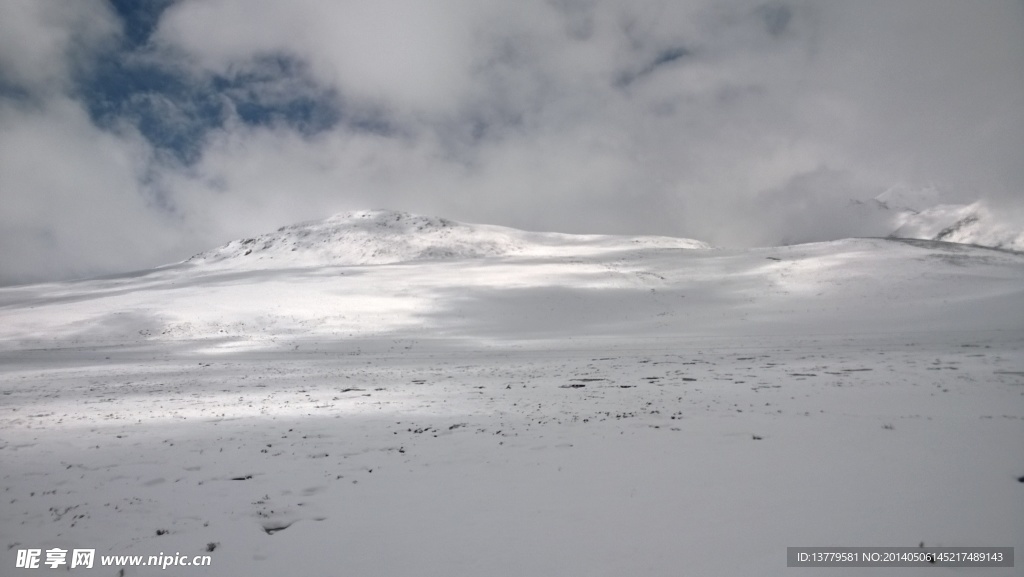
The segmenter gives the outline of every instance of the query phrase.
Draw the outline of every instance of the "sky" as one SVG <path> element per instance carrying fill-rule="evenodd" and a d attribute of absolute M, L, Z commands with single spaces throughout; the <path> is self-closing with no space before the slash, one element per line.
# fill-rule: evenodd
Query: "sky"
<path fill-rule="evenodd" d="M 722 246 L 761 246 L 887 233 L 878 218 L 850 213 L 851 201 L 865 201 L 893 187 L 942 190 L 944 200 L 969 202 L 979 198 L 1010 211 L 1024 210 L 1024 6 L 1022 0 L 774 1 L 694 0 L 395 0 L 390 2 L 235 0 L 5 0 L 0 3 L 0 284 L 66 279 L 159 266 L 231 240 L 350 210 L 386 208 L 473 222 L 557 232 L 683 236 Z"/>

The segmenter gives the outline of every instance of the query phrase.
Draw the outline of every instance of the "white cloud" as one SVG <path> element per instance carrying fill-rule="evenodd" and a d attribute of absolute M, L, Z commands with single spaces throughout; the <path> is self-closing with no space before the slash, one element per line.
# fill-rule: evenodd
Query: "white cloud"
<path fill-rule="evenodd" d="M 148 169 L 148 145 L 131 132 L 113 134 L 94 127 L 81 103 L 73 97 L 73 75 L 89 67 L 93 55 L 116 42 L 121 28 L 105 2 L 15 1 L 0 3 L 0 124 L 0 282 L 7 283 L 67 277 L 149 266 L 179 243 L 158 210 L 151 209 L 145 187 L 140 185 Z"/>
<path fill-rule="evenodd" d="M 572 232 L 673 234 L 724 244 L 763 244 L 879 232 L 873 218 L 851 219 L 843 207 L 895 185 L 943 185 L 970 200 L 985 195 L 1011 209 L 1022 205 L 1024 174 L 1024 5 L 1019 2 L 767 2 L 571 0 L 400 2 L 189 0 L 173 5 L 164 15 L 146 57 L 188 68 L 196 78 L 213 75 L 229 78 L 259 70 L 261 59 L 283 55 L 305 64 L 303 76 L 249 86 L 262 102 L 278 103 L 294 93 L 333 98 L 341 120 L 328 130 L 303 135 L 284 124 L 253 126 L 235 117 L 205 136 L 197 163 L 186 167 L 160 161 L 132 131 L 104 132 L 90 125 L 59 80 L 74 67 L 68 47 L 88 37 L 94 45 L 111 36 L 108 10 L 97 10 L 96 23 L 82 28 L 77 7 L 59 18 L 27 3 L 4 5 L 34 35 L 0 35 L 4 80 L 31 87 L 48 86 L 54 102 L 33 111 L 9 104 L 0 111 L 5 124 L 24 128 L 2 136 L 4 162 L 13 167 L 11 148 L 49 136 L 47 147 L 69 157 L 66 183 L 47 175 L 54 198 L 72 197 L 73 182 L 91 182 L 90 203 L 127 217 L 109 224 L 105 238 L 134 233 L 137 222 L 167 233 L 147 264 L 184 258 L 189 249 L 344 210 L 380 207 L 426 212 L 463 220 Z M 65 211 L 25 196 L 16 203 L 33 207 L 35 220 L 14 219 L 12 208 L 0 209 L 6 222 L 28 222 L 59 240 L 46 250 L 42 241 L 23 240 L 37 252 L 108 268 L 119 266 L 96 249 L 68 247 Z M 123 250 L 127 262 L 146 261 L 137 247 Z M 146 203 L 156 189 L 171 211 Z"/>
<path fill-rule="evenodd" d="M 911 180 L 937 180 L 993 196 L 1024 195 L 1024 167 L 1018 152 L 1024 148 L 1024 3 L 1009 1 L 967 3 L 947 0 L 917 4 L 880 2 L 863 5 L 839 3 L 823 15 L 821 48 L 815 59 L 816 91 L 849 110 L 856 126 L 846 126 L 836 136 L 858 165 L 883 168 Z"/>
<path fill-rule="evenodd" d="M 472 15 L 485 3 L 450 1 L 424 3 L 414 0 L 380 3 L 303 0 L 288 3 L 241 0 L 185 1 L 171 8 L 164 17 L 156 34 L 156 44 L 175 49 L 194 59 L 197 65 L 207 70 L 224 71 L 244 64 L 255 55 L 286 53 L 297 55 L 310 64 L 317 75 L 357 101 L 377 101 L 382 99 L 402 112 L 445 109 L 454 95 L 467 89 L 475 54 L 468 50 L 475 29 Z"/>
<path fill-rule="evenodd" d="M 182 243 L 167 215 L 150 205 L 154 201 L 140 185 L 148 166 L 148 147 L 138 136 L 108 134 L 95 127 L 79 104 L 69 99 L 53 97 L 41 105 L 0 104 L 0 188 L 4 196 L 0 217 L 0 279 L 9 282 L 24 282 L 48 278 L 62 278 L 149 266 Z"/>
<path fill-rule="evenodd" d="M 85 65 L 97 46 L 110 41 L 121 30 L 117 20 L 103 0 L 84 0 L 72 2 L 62 2 L 58 0 L 11 0 L 0 3 L 0 77 L 5 83 L 31 91 L 66 88 L 73 65 Z"/>

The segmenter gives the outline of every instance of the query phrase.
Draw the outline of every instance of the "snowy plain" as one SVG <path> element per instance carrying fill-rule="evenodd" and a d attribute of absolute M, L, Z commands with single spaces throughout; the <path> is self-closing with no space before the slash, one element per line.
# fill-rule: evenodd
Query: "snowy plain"
<path fill-rule="evenodd" d="M 240 240 L 176 265 L 101 279 L 0 288 L 0 575 L 31 575 L 51 569 L 14 569 L 19 548 L 95 548 L 98 555 L 211 555 L 211 567 L 54 569 L 100 575 L 581 575 L 880 575 L 892 569 L 787 569 L 787 546 L 1009 546 L 1024 552 L 1024 323 L 1024 254 L 941 242 L 864 239 L 747 250 L 718 249 L 684 239 L 541 234 L 370 210 Z M 1017 569 L 898 568 L 899 575 L 1019 575 Z"/>

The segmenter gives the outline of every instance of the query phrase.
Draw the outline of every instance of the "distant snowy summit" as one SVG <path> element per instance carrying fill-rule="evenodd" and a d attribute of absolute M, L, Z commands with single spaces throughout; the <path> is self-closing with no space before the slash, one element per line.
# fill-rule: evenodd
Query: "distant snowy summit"
<path fill-rule="evenodd" d="M 708 244 L 695 240 L 654 236 L 580 235 L 530 232 L 493 225 L 466 224 L 446 219 L 387 210 L 366 210 L 338 214 L 324 220 L 307 222 L 281 227 L 277 231 L 231 242 L 218 248 L 200 253 L 188 259 L 188 263 L 248 268 L 391 264 L 399 262 L 522 256 L 580 256 L 613 250 L 628 250 L 640 248 L 688 249 L 709 248 Z"/>
<path fill-rule="evenodd" d="M 934 206 L 917 212 L 906 211 L 896 216 L 899 226 L 889 236 L 896 238 L 916 238 L 977 245 L 1019 251 L 1024 251 L 1024 227 L 999 218 L 982 201 L 966 205 L 948 204 Z"/>
<path fill-rule="evenodd" d="M 874 198 L 869 203 L 855 202 L 859 217 L 880 218 L 890 238 L 919 239 L 969 244 L 1024 252 L 1024 218 L 1016 218 L 1012 215 L 992 210 L 986 202 L 980 200 L 965 204 L 946 191 L 933 187 L 914 189 L 902 187 L 893 187 Z"/>
<path fill-rule="evenodd" d="M 268 268 L 369 265 L 461 259 L 526 257 L 579 257 L 640 249 L 696 249 L 711 248 L 706 243 L 690 239 L 656 236 L 584 235 L 532 232 L 494 225 L 468 224 L 440 218 L 387 210 L 366 210 L 338 214 L 324 220 L 299 223 L 254 237 L 241 239 L 191 257 L 187 263 L 218 268 L 263 269 Z M 953 242 L 1024 251 L 1024 226 L 1014 226 L 1011 219 L 995 215 L 983 203 L 927 205 L 938 197 L 932 191 L 891 190 L 867 202 L 854 202 L 849 217 L 862 220 L 863 236 L 880 236 Z"/>

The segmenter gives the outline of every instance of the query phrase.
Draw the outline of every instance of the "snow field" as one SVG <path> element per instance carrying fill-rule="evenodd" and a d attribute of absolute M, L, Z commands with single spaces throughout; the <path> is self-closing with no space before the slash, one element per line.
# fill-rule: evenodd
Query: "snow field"
<path fill-rule="evenodd" d="M 366 238 L 408 258 L 399 262 L 326 261 L 306 247 L 289 262 L 277 241 L 310 228 L 283 231 L 257 261 L 236 250 L 152 271 L 84 281 L 0 288 L 0 575 L 31 575 L 48 569 L 14 570 L 17 549 L 96 548 L 98 555 L 210 554 L 212 567 L 124 568 L 124 575 L 787 575 L 786 546 L 1011 546 L 1024 550 L 1024 313 L 1024 257 L 1015 253 L 940 243 L 863 239 L 755 250 L 710 249 L 664 239 L 566 238 L 501 231 L 516 243 L 448 252 L 455 228 L 467 244 L 486 228 L 368 212 L 366 227 L 420 227 L 443 240 Z M 1015 569 L 900 569 L 900 575 L 1015 575 Z M 839 575 L 876 575 L 877 569 L 832 569 Z M 90 573 L 115 575 L 121 569 L 109 566 Z"/>

